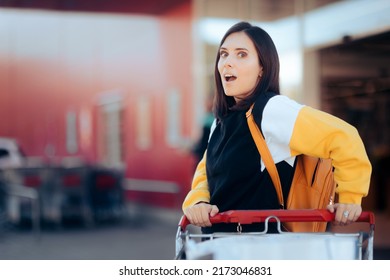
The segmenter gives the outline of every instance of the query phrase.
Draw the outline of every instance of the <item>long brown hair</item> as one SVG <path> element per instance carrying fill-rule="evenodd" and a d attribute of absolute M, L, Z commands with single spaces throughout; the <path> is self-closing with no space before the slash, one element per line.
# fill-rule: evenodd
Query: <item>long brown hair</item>
<path fill-rule="evenodd" d="M 262 29 L 247 22 L 239 22 L 231 27 L 225 34 L 222 39 L 219 47 L 221 47 L 227 37 L 233 33 L 240 32 L 245 32 L 249 38 L 253 41 L 255 47 L 259 58 L 259 62 L 263 69 L 263 74 L 259 83 L 251 94 L 238 103 L 235 102 L 234 97 L 225 95 L 220 75 L 218 69 L 218 64 L 220 57 L 220 53 L 218 48 L 214 72 L 216 87 L 216 93 L 214 99 L 214 113 L 217 119 L 220 119 L 226 115 L 229 110 L 248 109 L 252 103 L 256 100 L 257 96 L 269 91 L 280 94 L 279 83 L 279 59 L 277 51 L 273 41 L 267 32 Z"/>

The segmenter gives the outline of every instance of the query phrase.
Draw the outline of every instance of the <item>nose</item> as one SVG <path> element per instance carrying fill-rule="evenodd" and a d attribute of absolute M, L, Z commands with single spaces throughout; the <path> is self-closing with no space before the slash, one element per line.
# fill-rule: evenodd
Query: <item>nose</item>
<path fill-rule="evenodd" d="M 232 68 L 233 66 L 233 62 L 231 58 L 230 57 L 226 57 L 228 58 L 225 58 L 224 65 L 225 68 Z"/>

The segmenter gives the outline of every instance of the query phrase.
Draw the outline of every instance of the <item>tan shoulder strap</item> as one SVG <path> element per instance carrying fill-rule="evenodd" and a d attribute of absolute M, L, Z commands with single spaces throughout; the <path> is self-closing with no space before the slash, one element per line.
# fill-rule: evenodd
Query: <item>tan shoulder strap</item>
<path fill-rule="evenodd" d="M 284 208 L 284 201 L 281 184 L 277 169 L 270 152 L 265 141 L 264 137 L 261 132 L 254 120 L 252 112 L 254 105 L 254 103 L 246 113 L 247 120 L 250 131 L 253 139 L 269 174 L 276 190 L 278 196 L 279 202 L 281 207 Z"/>

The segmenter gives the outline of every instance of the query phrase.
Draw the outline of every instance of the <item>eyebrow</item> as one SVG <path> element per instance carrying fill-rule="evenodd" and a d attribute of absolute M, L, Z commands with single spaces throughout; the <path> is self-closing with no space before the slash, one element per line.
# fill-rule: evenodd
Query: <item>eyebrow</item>
<path fill-rule="evenodd" d="M 238 51 L 243 50 L 248 51 L 248 49 L 244 48 L 236 48 L 235 51 Z M 221 47 L 220 50 L 227 50 L 227 48 L 223 47 Z"/>

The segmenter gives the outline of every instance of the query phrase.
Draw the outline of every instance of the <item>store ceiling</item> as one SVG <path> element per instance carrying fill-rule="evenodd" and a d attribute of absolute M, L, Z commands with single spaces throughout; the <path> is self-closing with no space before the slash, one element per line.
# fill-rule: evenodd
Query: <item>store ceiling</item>
<path fill-rule="evenodd" d="M 158 15 L 163 14 L 176 7 L 182 4 L 191 2 L 191 0 L 170 0 L 166 1 L 156 0 L 0 0 L 0 7 L 27 9 L 39 9 L 60 11 L 79 12 L 98 12 L 121 13 L 147 14 L 154 15 Z"/>
<path fill-rule="evenodd" d="M 100 12 L 144 14 L 157 15 L 163 14 L 172 9 L 182 4 L 197 1 L 197 6 L 200 7 L 200 16 L 205 17 L 239 17 L 256 20 L 273 20 L 293 15 L 299 11 L 307 11 L 342 0 L 250 0 L 0 0 L 0 7 L 4 7 L 26 9 L 40 9 L 62 11 Z"/>
<path fill-rule="evenodd" d="M 194 0 L 0 0 L 0 7 L 4 7 L 22 9 L 39 9 L 69 12 L 70 11 L 87 12 L 131 13 L 140 14 L 161 15 L 178 6 L 184 3 L 189 3 Z M 222 17 L 237 16 L 237 10 L 243 17 L 248 16 L 253 19 L 272 20 L 292 15 L 297 12 L 297 8 L 306 11 L 336 2 L 341 0 L 266 0 L 204 0 L 198 2 L 198 6 L 202 7 L 201 16 Z"/>

